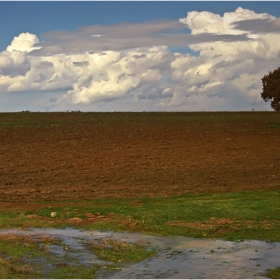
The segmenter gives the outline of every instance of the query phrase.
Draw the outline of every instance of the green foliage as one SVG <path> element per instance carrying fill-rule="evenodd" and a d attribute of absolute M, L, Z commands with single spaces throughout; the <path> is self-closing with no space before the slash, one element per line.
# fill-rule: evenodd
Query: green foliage
<path fill-rule="evenodd" d="M 279 68 L 273 71 L 266 75 L 262 78 L 263 92 L 261 93 L 261 97 L 263 98 L 265 102 L 270 101 L 271 101 L 271 107 L 276 111 L 280 111 L 280 66 Z"/>
<path fill-rule="evenodd" d="M 280 279 L 280 267 L 278 267 L 274 269 L 269 271 L 266 275 L 267 277 L 275 279 Z"/>

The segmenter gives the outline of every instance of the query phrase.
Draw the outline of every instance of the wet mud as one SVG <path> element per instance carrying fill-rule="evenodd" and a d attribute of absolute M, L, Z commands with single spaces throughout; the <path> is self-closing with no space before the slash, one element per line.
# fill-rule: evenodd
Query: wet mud
<path fill-rule="evenodd" d="M 229 278 L 240 279 L 249 278 L 254 279 L 263 278 L 267 278 L 265 275 L 268 270 L 279 266 L 280 243 L 276 243 L 252 240 L 238 242 L 234 242 L 219 240 L 203 239 L 183 237 L 162 237 L 136 233 L 127 233 L 92 231 L 85 231 L 71 228 L 63 229 L 52 229 L 38 229 L 18 230 L 14 229 L 6 230 L 1 230 L 0 234 L 14 234 L 31 236 L 35 239 L 43 235 L 57 238 L 62 241 L 60 245 L 54 244 L 45 245 L 49 251 L 59 262 L 63 261 L 70 265 L 79 263 L 87 266 L 98 265 L 99 269 L 97 274 L 97 278 L 112 278 L 119 279 L 123 278 L 130 279 L 140 278 L 145 279 L 150 278 L 171 278 L 176 279 L 185 278 L 205 278 L 210 279 Z M 117 264 L 114 271 L 112 267 L 115 263 L 99 259 L 96 255 L 88 250 L 85 245 L 85 242 L 100 239 L 113 239 L 119 241 L 138 244 L 141 244 L 148 249 L 156 249 L 156 255 L 139 263 Z M 49 272 L 54 264 L 50 262 L 46 259 L 41 258 L 33 261 L 41 265 L 44 278 L 47 278 Z"/>

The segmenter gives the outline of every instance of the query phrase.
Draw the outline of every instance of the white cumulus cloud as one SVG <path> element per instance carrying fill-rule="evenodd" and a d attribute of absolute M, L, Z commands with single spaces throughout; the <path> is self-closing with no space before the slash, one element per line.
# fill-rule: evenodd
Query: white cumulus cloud
<path fill-rule="evenodd" d="M 39 49 L 39 47 L 37 47 L 33 46 L 37 43 L 39 43 L 39 40 L 36 35 L 32 34 L 27 32 L 28 33 L 23 33 L 19 35 L 20 36 L 14 38 L 10 46 L 7 47 L 7 51 L 11 52 L 15 50 L 25 52 L 29 52 L 36 49 Z"/>
<path fill-rule="evenodd" d="M 279 67 L 280 49 L 275 42 L 280 41 L 280 30 L 279 19 L 266 13 L 257 14 L 253 11 L 241 8 L 220 15 L 205 11 L 201 12 L 193 11 L 177 21 L 162 21 L 134 24 L 123 24 L 111 26 L 92 26 L 70 32 L 62 31 L 52 31 L 45 35 L 49 41 L 40 42 L 36 34 L 22 33 L 13 40 L 6 50 L 0 53 L 0 88 L 1 92 L 61 92 L 60 98 L 51 99 L 51 103 L 54 107 L 84 104 L 107 104 L 122 101 L 127 104 L 138 104 L 142 111 L 145 103 L 150 108 L 172 110 L 240 110 L 264 104 L 260 97 L 261 87 L 261 78 L 269 71 Z M 198 54 L 172 52 L 168 49 L 175 46 L 187 47 Z M 182 32 L 188 29 L 190 34 Z"/>

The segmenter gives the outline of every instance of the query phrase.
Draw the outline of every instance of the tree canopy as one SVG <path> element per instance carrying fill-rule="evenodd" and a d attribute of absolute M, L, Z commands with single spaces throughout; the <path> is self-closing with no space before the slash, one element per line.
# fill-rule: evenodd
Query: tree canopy
<path fill-rule="evenodd" d="M 262 78 L 263 92 L 262 91 L 261 96 L 265 102 L 270 101 L 271 101 L 271 107 L 276 111 L 280 111 L 280 66 L 279 68 L 273 71 L 266 75 Z"/>

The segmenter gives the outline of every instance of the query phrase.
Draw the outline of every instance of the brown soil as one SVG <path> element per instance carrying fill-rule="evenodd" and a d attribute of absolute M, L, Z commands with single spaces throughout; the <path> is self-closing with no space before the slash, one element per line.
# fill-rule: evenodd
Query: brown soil
<path fill-rule="evenodd" d="M 248 228 L 258 228 L 269 229 L 273 228 L 278 221 L 277 220 L 273 221 L 262 221 L 258 222 L 249 220 L 235 221 L 234 221 L 230 219 L 218 219 L 212 218 L 212 219 L 201 222 L 188 222 L 179 220 L 173 221 L 169 221 L 165 224 L 171 226 L 180 226 L 198 229 L 201 230 L 206 230 L 223 227 L 235 228 L 239 228 L 241 226 Z"/>
<path fill-rule="evenodd" d="M 272 112 L 242 112 L 232 113 L 223 113 L 26 113 L 0 114 L 0 209 L 19 209 L 28 206 L 32 209 L 36 202 L 42 203 L 50 200 L 58 204 L 71 200 L 89 200 L 93 198 L 157 196 L 166 196 L 170 195 L 233 192 L 262 189 L 280 189 L 280 171 L 278 167 L 280 159 L 280 129 L 268 126 L 274 124 L 280 124 L 280 114 Z"/>

